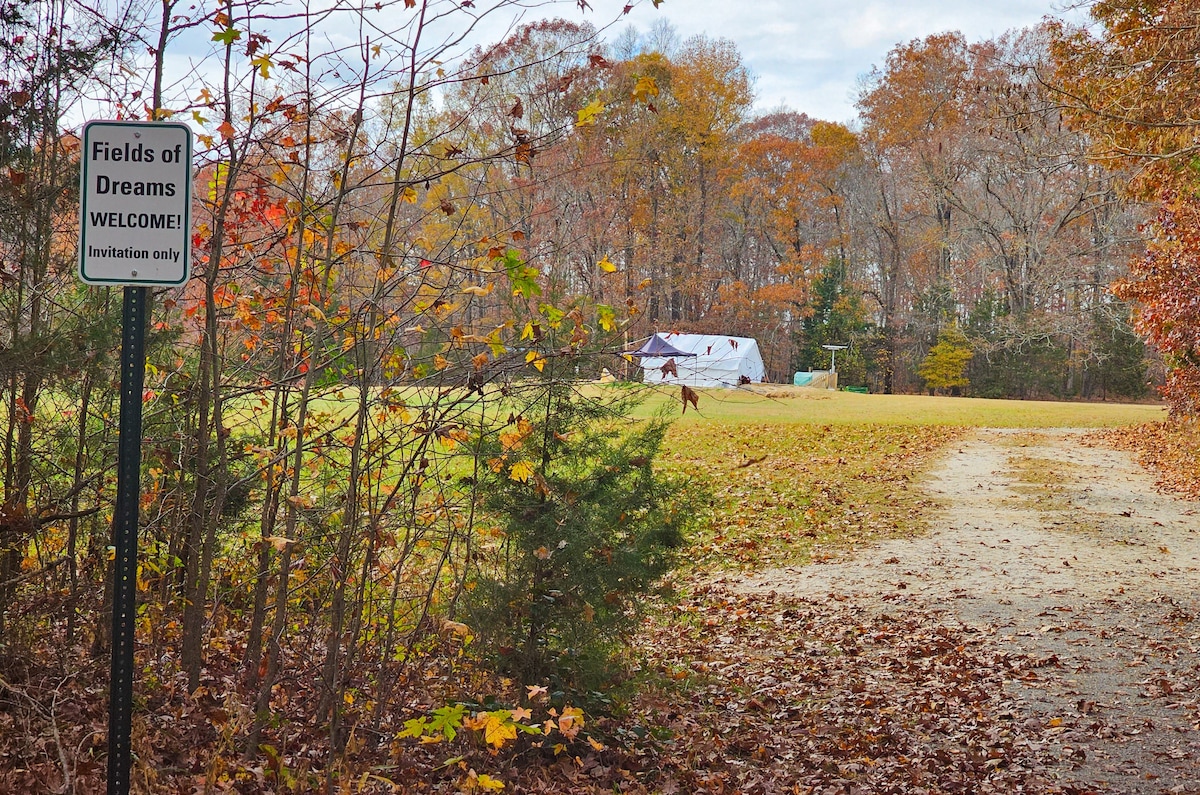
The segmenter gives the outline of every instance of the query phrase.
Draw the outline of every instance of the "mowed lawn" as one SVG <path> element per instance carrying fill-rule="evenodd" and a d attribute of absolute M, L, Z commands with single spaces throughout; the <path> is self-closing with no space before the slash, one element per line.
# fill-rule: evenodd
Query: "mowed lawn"
<path fill-rule="evenodd" d="M 1015 428 L 1059 427 L 1092 428 L 1127 426 L 1166 419 L 1166 411 L 1162 404 L 1100 403 L 992 399 L 911 395 L 862 394 L 777 385 L 758 385 L 752 388 L 697 390 L 700 395 L 698 412 L 691 408 L 680 418 L 682 423 L 730 422 L 777 423 L 940 425 Z M 678 388 L 664 388 L 656 390 L 645 406 L 651 409 L 670 404 L 682 406 Z"/>
<path fill-rule="evenodd" d="M 919 485 L 925 472 L 949 446 L 977 427 L 1033 428 L 1038 427 L 1106 428 L 1141 424 L 1166 419 L 1161 405 L 994 400 L 903 395 L 871 395 L 763 385 L 752 390 L 699 390 L 699 412 L 690 407 L 671 427 L 662 457 L 664 465 L 708 486 L 708 498 L 695 504 L 705 521 L 688 558 L 705 569 L 755 569 L 773 565 L 793 565 L 844 553 L 855 546 L 877 539 L 924 532 L 930 512 L 938 507 Z M 655 392 L 642 410 L 662 408 L 675 415 L 681 407 L 678 389 Z"/>

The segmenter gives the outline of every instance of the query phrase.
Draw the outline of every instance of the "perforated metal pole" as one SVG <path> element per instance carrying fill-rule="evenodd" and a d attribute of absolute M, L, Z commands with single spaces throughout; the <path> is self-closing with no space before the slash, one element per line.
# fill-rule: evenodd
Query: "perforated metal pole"
<path fill-rule="evenodd" d="M 131 758 L 131 725 L 133 690 L 137 560 L 142 426 L 142 398 L 145 368 L 144 346 L 148 287 L 124 287 L 123 331 L 121 356 L 117 491 L 112 533 L 115 556 L 114 563 L 112 645 L 110 695 L 108 777 L 108 795 L 128 795 L 130 788 Z"/>

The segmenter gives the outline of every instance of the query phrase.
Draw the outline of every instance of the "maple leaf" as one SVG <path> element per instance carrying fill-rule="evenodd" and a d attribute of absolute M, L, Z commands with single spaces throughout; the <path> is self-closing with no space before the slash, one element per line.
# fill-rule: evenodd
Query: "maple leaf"
<path fill-rule="evenodd" d="M 597 263 L 597 267 L 602 271 L 608 273 L 612 273 L 617 270 L 617 266 L 613 263 L 610 260 L 606 255 Z"/>
<path fill-rule="evenodd" d="M 678 378 L 678 374 L 677 365 L 675 360 L 673 357 L 669 359 L 659 368 L 664 378 L 669 375 Z"/>
<path fill-rule="evenodd" d="M 485 713 L 482 717 L 485 719 L 483 729 L 485 741 L 497 749 L 502 748 L 508 741 L 517 739 L 517 730 L 511 718 L 511 712 L 505 709 Z"/>
<path fill-rule="evenodd" d="M 598 322 L 604 331 L 609 332 L 615 331 L 617 327 L 614 310 L 609 305 L 597 304 L 597 318 Z"/>
<path fill-rule="evenodd" d="M 227 46 L 231 46 L 233 42 L 238 41 L 241 37 L 241 31 L 231 27 L 217 32 L 212 35 L 212 41 L 219 42 Z"/>
<path fill-rule="evenodd" d="M 258 68 L 260 76 L 264 79 L 269 79 L 270 75 L 269 70 L 273 63 L 268 55 L 265 55 L 254 58 L 251 62 L 252 65 Z"/>
<path fill-rule="evenodd" d="M 598 98 L 578 111 L 576 125 L 578 127 L 591 126 L 595 124 L 599 115 L 605 111 L 605 106 Z"/>
<path fill-rule="evenodd" d="M 520 461 L 515 463 L 510 467 L 509 474 L 510 479 L 520 482 L 526 482 L 533 476 L 534 470 L 532 464 L 526 461 Z"/>
<path fill-rule="evenodd" d="M 584 725 L 584 715 L 582 709 L 574 707 L 565 707 L 560 715 L 557 719 L 557 730 L 569 739 L 574 739 L 578 734 Z"/>
<path fill-rule="evenodd" d="M 505 786 L 504 782 L 494 778 L 487 774 L 479 774 L 474 781 L 475 787 L 481 790 L 488 791 L 496 791 L 503 790 Z"/>
<path fill-rule="evenodd" d="M 651 76 L 642 76 L 637 81 L 631 94 L 632 98 L 636 101 L 648 103 L 651 97 L 659 96 L 659 90 L 656 80 Z"/>
<path fill-rule="evenodd" d="M 227 119 L 216 129 L 221 135 L 223 139 L 227 140 L 231 138 L 235 135 L 235 130 L 230 121 Z"/>
<path fill-rule="evenodd" d="M 522 100 L 518 97 L 516 101 L 508 113 L 509 116 L 515 119 L 522 118 L 524 115 L 524 108 Z"/>
<path fill-rule="evenodd" d="M 462 727 L 466 709 L 463 705 L 456 705 L 442 707 L 433 711 L 432 716 L 429 720 L 428 725 L 429 729 L 434 732 L 441 732 L 447 740 L 453 740 L 457 734 L 457 729 Z"/>

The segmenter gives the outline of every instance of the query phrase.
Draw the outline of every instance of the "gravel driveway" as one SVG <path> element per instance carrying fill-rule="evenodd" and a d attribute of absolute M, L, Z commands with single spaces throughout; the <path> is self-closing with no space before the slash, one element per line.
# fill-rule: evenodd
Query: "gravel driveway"
<path fill-rule="evenodd" d="M 941 621 L 969 626 L 1001 647 L 1034 660 L 1038 676 L 1006 681 L 1003 699 L 1011 705 L 1012 720 L 1046 726 L 1048 773 L 1073 791 L 1133 793 L 1200 792 L 1200 634 L 1198 585 L 1200 581 L 1200 505 L 1158 492 L 1153 479 L 1124 452 L 1090 441 L 1084 432 L 1053 429 L 1036 431 L 982 430 L 953 447 L 932 472 L 925 488 L 942 506 L 926 536 L 886 541 L 849 559 L 759 572 L 735 587 L 744 592 L 767 593 L 802 602 L 851 604 L 868 612 L 937 614 Z"/>

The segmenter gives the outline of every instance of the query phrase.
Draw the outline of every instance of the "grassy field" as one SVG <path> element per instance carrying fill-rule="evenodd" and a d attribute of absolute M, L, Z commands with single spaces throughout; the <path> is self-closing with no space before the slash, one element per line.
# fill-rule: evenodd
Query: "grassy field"
<path fill-rule="evenodd" d="M 919 485 L 927 469 L 946 448 L 977 427 L 1035 428 L 1040 427 L 1116 428 L 1163 420 L 1167 414 L 1160 405 L 1018 401 L 900 395 L 868 395 L 765 385 L 754 390 L 701 390 L 698 412 L 690 409 L 672 425 L 663 451 L 663 464 L 708 485 L 711 501 L 695 509 L 705 511 L 707 529 L 695 541 L 691 561 L 719 569 L 758 569 L 765 565 L 792 565 L 843 553 L 850 548 L 876 539 L 923 532 L 934 503 Z M 671 414 L 679 413 L 679 393 L 675 390 L 657 391 L 641 410 L 664 408 Z"/>
<path fill-rule="evenodd" d="M 1133 425 L 1165 419 L 1166 411 L 1161 404 L 1097 403 L 1007 400 L 911 395 L 871 395 L 761 384 L 752 390 L 700 390 L 699 412 L 689 411 L 681 417 L 680 424 L 723 422 L 827 424 L 844 425 L 935 425 L 1019 428 L 1056 427 L 1100 428 Z M 646 405 L 648 411 L 667 404 L 680 405 L 679 391 L 675 389 L 656 390 Z"/>

